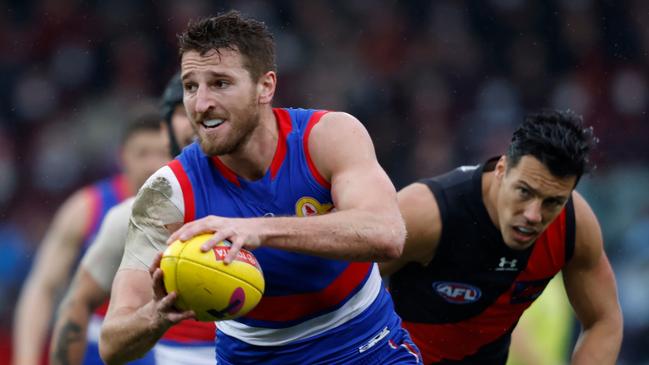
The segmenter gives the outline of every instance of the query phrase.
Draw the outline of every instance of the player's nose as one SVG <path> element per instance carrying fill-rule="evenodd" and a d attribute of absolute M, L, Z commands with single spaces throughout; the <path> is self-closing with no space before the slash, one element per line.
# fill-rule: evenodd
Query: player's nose
<path fill-rule="evenodd" d="M 524 215 L 525 219 L 530 223 L 537 224 L 542 222 L 542 201 L 535 199 L 528 204 L 525 208 Z"/>
<path fill-rule="evenodd" d="M 209 109 L 214 107 L 215 100 L 210 94 L 208 88 L 204 86 L 199 86 L 197 91 L 196 98 L 196 103 L 195 108 L 197 113 L 206 113 Z"/>

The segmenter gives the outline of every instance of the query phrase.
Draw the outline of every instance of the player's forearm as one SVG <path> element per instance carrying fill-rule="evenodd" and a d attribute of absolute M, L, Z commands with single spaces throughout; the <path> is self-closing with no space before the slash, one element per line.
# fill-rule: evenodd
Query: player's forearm
<path fill-rule="evenodd" d="M 315 217 L 299 218 L 294 217 L 264 218 L 255 219 L 251 224 L 258 224 L 262 233 L 262 245 L 297 252 L 337 259 L 341 259 L 353 261 L 383 261 L 400 257 L 405 239 L 405 228 L 400 214 L 375 214 L 362 210 L 346 210 Z"/>
<path fill-rule="evenodd" d="M 102 326 L 100 341 L 100 354 L 103 361 L 107 364 L 120 364 L 137 359 L 145 355 L 155 344 L 169 327 L 163 325 L 152 316 L 158 315 L 152 307 L 153 302 L 149 302 L 144 306 L 137 309 L 126 308 L 118 310 L 105 320 Z"/>
<path fill-rule="evenodd" d="M 13 363 L 23 365 L 40 364 L 40 359 L 47 335 L 52 312 L 53 301 L 48 292 L 37 289 L 33 282 L 28 282 L 20 299 L 16 307 L 17 308 L 16 319 L 14 325 L 14 352 Z"/>
<path fill-rule="evenodd" d="M 571 364 L 574 365 L 600 364 L 604 365 L 611 364 L 615 364 L 619 353 L 622 339 L 622 322 L 621 318 L 612 318 L 599 322 L 581 333 L 573 354 Z"/>
<path fill-rule="evenodd" d="M 87 343 L 87 329 L 91 314 L 94 309 L 90 304 L 86 304 L 71 300 L 64 300 L 61 305 L 57 321 L 54 328 L 49 358 L 52 365 L 66 365 L 81 364 L 83 360 Z"/>

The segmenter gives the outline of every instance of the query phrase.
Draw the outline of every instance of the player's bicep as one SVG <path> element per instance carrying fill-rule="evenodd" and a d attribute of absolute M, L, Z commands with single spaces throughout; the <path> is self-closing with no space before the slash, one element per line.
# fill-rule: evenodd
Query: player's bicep
<path fill-rule="evenodd" d="M 106 317 L 107 321 L 113 316 L 125 311 L 133 311 L 150 301 L 153 297 L 152 284 L 152 280 L 149 271 L 134 269 L 120 269 L 117 273 L 113 282 L 110 299 L 110 303 Z"/>
<path fill-rule="evenodd" d="M 574 198 L 576 226 L 575 252 L 570 262 L 564 270 L 564 280 L 568 296 L 577 316 L 584 326 L 588 326 L 601 319 L 615 315 L 619 310 L 617 298 L 617 291 L 613 272 L 603 249 L 603 240 L 599 224 L 594 214 L 586 202 L 579 194 L 575 193 Z"/>
<path fill-rule="evenodd" d="M 347 168 L 342 170 L 333 177 L 331 192 L 334 204 L 338 210 L 352 209 L 356 208 L 379 213 L 388 206 L 392 212 L 397 212 L 396 195 L 396 190 L 388 177 L 378 163 L 369 163 L 368 166 L 356 166 Z"/>
<path fill-rule="evenodd" d="M 337 209 L 341 210 L 353 208 L 370 209 L 384 208 L 387 204 L 396 210 L 396 192 L 392 183 L 385 172 L 378 163 L 371 139 L 367 131 L 359 121 L 349 114 L 334 112 L 323 115 L 321 121 L 313 127 L 309 141 L 310 153 L 316 167 L 325 178 L 331 181 L 332 197 Z"/>

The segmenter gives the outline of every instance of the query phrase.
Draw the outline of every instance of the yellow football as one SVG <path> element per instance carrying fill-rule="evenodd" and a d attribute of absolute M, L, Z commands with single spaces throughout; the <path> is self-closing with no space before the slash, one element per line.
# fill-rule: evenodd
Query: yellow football
<path fill-rule="evenodd" d="M 201 234 L 184 242 L 176 241 L 167 247 L 163 255 L 160 265 L 163 272 L 164 285 L 167 292 L 175 291 L 178 295 L 175 305 L 180 310 L 194 310 L 198 321 L 216 321 L 233 319 L 244 315 L 254 308 L 260 301 L 265 289 L 265 283 L 262 270 L 255 256 L 249 250 L 241 249 L 234 261 L 227 265 L 222 262 L 229 250 L 229 243 L 221 242 L 218 246 L 207 252 L 202 252 L 200 248 L 202 244 L 212 237 L 212 234 Z"/>

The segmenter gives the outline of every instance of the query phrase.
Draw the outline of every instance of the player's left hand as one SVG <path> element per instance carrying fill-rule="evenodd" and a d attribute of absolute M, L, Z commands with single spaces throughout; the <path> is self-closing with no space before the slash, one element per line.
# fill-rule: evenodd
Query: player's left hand
<path fill-rule="evenodd" d="M 213 232 L 214 234 L 211 239 L 205 242 L 201 247 L 202 252 L 206 252 L 214 248 L 222 241 L 227 240 L 231 242 L 228 256 L 224 259 L 224 263 L 228 264 L 232 262 L 241 248 L 253 250 L 261 246 L 262 238 L 260 234 L 258 225 L 254 224 L 253 219 L 249 218 L 227 218 L 216 216 L 208 216 L 186 224 L 171 235 L 167 241 L 168 245 L 177 240 L 185 241 L 199 234 Z"/>
<path fill-rule="evenodd" d="M 153 290 L 154 295 L 151 308 L 155 313 L 146 317 L 153 318 L 154 323 L 153 328 L 163 328 L 165 329 L 186 319 L 196 319 L 195 313 L 191 310 L 187 311 L 183 311 L 176 308 L 174 304 L 178 296 L 176 292 L 167 293 L 164 286 L 163 273 L 160 267 L 160 263 L 162 258 L 161 252 L 156 255 L 153 263 L 149 269 L 152 280 Z M 146 305 L 142 310 L 147 307 Z"/>

